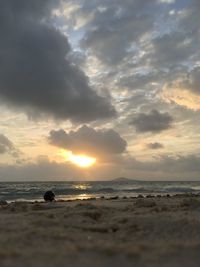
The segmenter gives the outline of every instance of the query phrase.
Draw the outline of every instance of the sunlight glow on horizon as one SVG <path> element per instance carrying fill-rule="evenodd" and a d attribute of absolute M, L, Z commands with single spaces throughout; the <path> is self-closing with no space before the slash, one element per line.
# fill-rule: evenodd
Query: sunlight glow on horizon
<path fill-rule="evenodd" d="M 84 168 L 88 168 L 92 166 L 96 163 L 96 158 L 90 157 L 84 154 L 76 155 L 74 154 L 70 151 L 61 150 L 63 151 L 61 153 L 67 161 L 69 161 L 74 164 L 78 166 L 79 167 Z"/>

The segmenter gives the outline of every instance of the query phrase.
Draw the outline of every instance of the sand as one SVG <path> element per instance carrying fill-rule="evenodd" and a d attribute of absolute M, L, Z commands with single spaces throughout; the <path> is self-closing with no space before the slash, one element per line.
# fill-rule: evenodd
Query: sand
<path fill-rule="evenodd" d="M 160 266 L 176 266 L 187 267 L 200 266 L 200 197 L 180 197 L 165 197 L 125 199 L 118 199 L 108 200 L 104 199 L 81 201 L 45 203 L 11 203 L 7 205 L 0 205 L 0 266 L 22 267 L 53 266 L 79 266 L 96 267 L 103 266 L 128 267 L 139 266 L 143 267 Z"/>

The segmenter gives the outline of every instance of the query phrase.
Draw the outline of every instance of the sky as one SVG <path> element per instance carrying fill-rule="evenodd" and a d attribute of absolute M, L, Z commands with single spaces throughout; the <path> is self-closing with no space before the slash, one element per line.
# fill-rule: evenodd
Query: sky
<path fill-rule="evenodd" d="M 8 0 L 0 2 L 0 113 L 0 181 L 99 180 L 107 180 L 119 177 L 146 180 L 200 180 L 200 52 L 199 48 L 200 38 L 200 0 L 194 0 L 66 0 Z"/>

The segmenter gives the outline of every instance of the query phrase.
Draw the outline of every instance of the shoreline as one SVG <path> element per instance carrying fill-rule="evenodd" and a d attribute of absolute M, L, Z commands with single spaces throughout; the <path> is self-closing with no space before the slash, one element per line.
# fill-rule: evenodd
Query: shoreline
<path fill-rule="evenodd" d="M 63 202 L 82 201 L 86 201 L 103 200 L 101 199 L 108 200 L 114 200 L 118 199 L 120 200 L 129 199 L 148 198 L 182 198 L 186 197 L 186 198 L 190 197 L 192 198 L 196 198 L 200 197 L 200 193 L 194 193 L 190 192 L 192 193 L 174 193 L 150 194 L 139 194 L 136 196 L 125 196 L 125 194 L 121 196 L 113 194 L 110 197 L 109 195 L 93 196 L 90 197 L 85 194 L 82 194 L 86 196 L 79 195 L 79 197 L 66 197 L 68 196 L 63 197 L 55 198 L 54 202 Z M 44 197 L 41 197 L 37 199 L 24 199 L 8 200 L 7 201 L 5 197 L 1 199 L 0 200 L 0 204 L 1 206 L 1 201 L 6 201 L 8 204 L 17 202 L 32 203 L 41 203 L 45 202 L 43 198 Z"/>

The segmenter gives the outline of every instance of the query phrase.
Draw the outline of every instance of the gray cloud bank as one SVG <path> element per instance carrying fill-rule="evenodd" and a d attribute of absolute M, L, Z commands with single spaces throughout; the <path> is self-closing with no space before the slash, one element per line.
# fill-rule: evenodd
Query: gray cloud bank
<path fill-rule="evenodd" d="M 60 1 L 34 0 L 8 0 L 0 2 L 0 33 L 1 37 L 0 48 L 0 100 L 21 109 L 30 114 L 47 114 L 62 119 L 69 119 L 82 122 L 111 117 L 116 114 L 108 99 L 98 95 L 90 86 L 88 79 L 82 70 L 69 62 L 68 55 L 71 51 L 67 37 L 55 28 L 50 22 L 51 10 L 58 5 Z"/>
<path fill-rule="evenodd" d="M 154 173 L 155 172 L 162 172 L 168 174 L 174 173 L 175 175 L 180 172 L 180 174 L 185 172 L 188 174 L 196 173 L 198 178 L 199 178 L 200 165 L 200 159 L 199 155 L 193 154 L 189 155 L 184 155 L 186 156 L 179 155 L 175 157 L 169 156 L 161 156 L 161 157 L 151 161 L 142 162 L 137 160 L 131 159 L 130 160 L 126 166 L 129 168 L 145 171 Z"/>
<path fill-rule="evenodd" d="M 111 129 L 100 130 L 96 130 L 87 126 L 83 126 L 76 131 L 71 131 L 67 134 L 63 129 L 56 131 L 52 130 L 48 138 L 50 144 L 60 147 L 64 149 L 67 149 L 75 153 L 83 153 L 96 156 L 116 154 L 120 154 L 125 152 L 127 144 L 125 140 L 115 131 Z"/>
<path fill-rule="evenodd" d="M 139 132 L 160 132 L 167 129 L 171 128 L 173 119 L 171 115 L 167 112 L 166 113 L 162 113 L 156 110 L 152 110 L 149 114 L 141 113 L 137 114 L 137 115 L 130 123 L 130 124 L 135 126 L 136 130 Z"/>
<path fill-rule="evenodd" d="M 59 180 L 70 180 L 68 181 L 76 180 L 91 179 L 108 180 L 119 176 L 119 174 L 136 179 L 152 180 L 161 179 L 168 180 L 172 179 L 181 180 L 199 180 L 200 162 L 200 157 L 197 155 L 186 155 L 188 156 L 168 157 L 162 157 L 153 161 L 140 161 L 133 158 L 125 158 L 121 161 L 113 162 L 105 166 L 101 165 L 88 170 L 89 176 L 83 176 L 86 174 L 79 168 L 71 164 L 62 163 L 58 163 L 54 161 L 50 161 L 47 157 L 40 157 L 36 162 L 32 162 L 21 165 L 0 165 L 0 181 L 22 181 Z"/>

